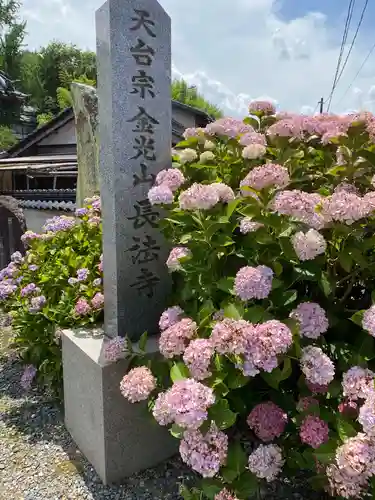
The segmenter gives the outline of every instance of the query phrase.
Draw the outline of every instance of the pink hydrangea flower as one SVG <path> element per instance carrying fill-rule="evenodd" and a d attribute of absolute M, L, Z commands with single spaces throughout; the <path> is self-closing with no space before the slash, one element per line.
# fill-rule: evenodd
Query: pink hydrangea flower
<path fill-rule="evenodd" d="M 316 339 L 327 331 L 329 326 L 328 320 L 324 309 L 318 304 L 311 302 L 302 302 L 290 313 L 290 317 L 294 319 L 298 322 L 300 335 L 311 339 Z"/>
<path fill-rule="evenodd" d="M 358 420 L 362 427 L 365 433 L 373 439 L 375 438 L 375 393 L 371 393 L 366 400 L 364 405 L 360 408 Z"/>
<path fill-rule="evenodd" d="M 104 296 L 102 293 L 98 292 L 97 292 L 92 299 L 91 302 L 93 309 L 98 310 L 103 308 L 104 306 Z"/>
<path fill-rule="evenodd" d="M 244 320 L 235 320 L 231 318 L 224 318 L 223 320 L 219 321 L 214 325 L 211 336 L 211 340 L 214 350 L 221 354 L 242 354 L 245 352 L 247 345 L 247 339 L 252 336 L 255 327 L 250 323 Z"/>
<path fill-rule="evenodd" d="M 184 176 L 180 170 L 175 168 L 171 168 L 166 170 L 162 170 L 158 173 L 156 177 L 156 182 L 155 180 L 157 186 L 162 185 L 167 187 L 173 192 L 177 190 L 185 181 Z"/>
<path fill-rule="evenodd" d="M 220 201 L 224 203 L 228 203 L 233 200 L 235 199 L 235 195 L 232 189 L 227 185 L 223 183 L 214 183 L 210 185 L 216 190 Z"/>
<path fill-rule="evenodd" d="M 359 366 L 354 366 L 344 373 L 342 381 L 343 395 L 353 401 L 355 401 L 358 399 L 366 399 L 371 393 L 375 392 L 375 373 L 368 369 L 363 368 Z"/>
<path fill-rule="evenodd" d="M 190 257 L 191 255 L 191 251 L 186 247 L 174 247 L 171 251 L 166 262 L 166 264 L 169 270 L 173 272 L 176 271 L 181 270 L 182 268 L 180 261 L 180 259 Z"/>
<path fill-rule="evenodd" d="M 179 450 L 182 460 L 194 470 L 204 477 L 213 477 L 218 473 L 221 466 L 225 464 L 227 456 L 228 446 L 228 438 L 225 433 L 217 429 L 215 425 L 211 423 L 211 428 L 207 433 L 203 434 L 198 430 L 186 430 L 181 441 Z"/>
<path fill-rule="evenodd" d="M 162 332 L 159 339 L 159 348 L 162 355 L 166 358 L 172 358 L 175 356 L 183 354 L 189 342 L 195 334 L 197 329 L 197 324 L 189 318 L 184 318 L 174 324 Z"/>
<path fill-rule="evenodd" d="M 217 189 L 212 185 L 206 185 L 194 183 L 191 187 L 181 193 L 179 197 L 179 205 L 182 210 L 208 210 L 214 207 L 219 201 L 219 194 Z"/>
<path fill-rule="evenodd" d="M 373 305 L 365 312 L 362 321 L 362 325 L 363 329 L 367 331 L 374 337 L 375 337 L 375 305 Z"/>
<path fill-rule="evenodd" d="M 347 476 L 354 478 L 362 477 L 367 479 L 375 475 L 375 444 L 374 440 L 364 434 L 360 433 L 355 436 L 350 438 L 336 450 L 336 463 L 339 469 L 343 470 Z"/>
<path fill-rule="evenodd" d="M 191 138 L 189 137 L 194 137 L 198 138 L 203 136 L 204 138 L 204 130 L 205 129 L 197 127 L 199 128 L 186 128 L 182 135 L 186 139 Z"/>
<path fill-rule="evenodd" d="M 76 303 L 75 308 L 75 313 L 80 316 L 83 316 L 87 315 L 91 312 L 91 308 L 89 304 L 86 299 L 82 298 L 79 298 Z"/>
<path fill-rule="evenodd" d="M 151 188 L 148 192 L 148 198 L 151 204 L 151 205 L 168 204 L 172 204 L 174 200 L 174 196 L 172 191 L 167 185 L 161 184 L 163 185 L 158 185 Z"/>
<path fill-rule="evenodd" d="M 182 309 L 178 306 L 174 306 L 165 310 L 162 314 L 159 321 L 159 327 L 161 331 L 165 330 L 170 327 L 174 325 L 180 321 L 181 317 L 184 313 Z"/>
<path fill-rule="evenodd" d="M 357 418 L 358 414 L 358 406 L 356 402 L 351 400 L 347 400 L 342 402 L 338 405 L 338 411 L 343 415 L 347 417 L 352 419 Z"/>
<path fill-rule="evenodd" d="M 239 140 L 239 144 L 243 146 L 248 146 L 254 144 L 258 144 L 263 146 L 267 146 L 267 140 L 265 135 L 260 133 L 254 132 L 252 133 L 247 133 L 241 136 Z"/>
<path fill-rule="evenodd" d="M 364 492 L 368 486 L 367 479 L 361 476 L 354 478 L 346 473 L 345 469 L 341 469 L 334 464 L 327 466 L 326 473 L 329 485 L 329 491 L 332 496 L 339 496 L 346 499 L 351 499 L 355 498 L 359 499 L 363 497 Z"/>
<path fill-rule="evenodd" d="M 322 202 L 323 198 L 322 196 L 316 193 L 308 193 L 297 190 L 287 190 L 277 193 L 273 201 L 273 209 L 280 214 L 292 217 L 299 221 L 303 222 L 313 228 L 318 230 L 324 228 L 327 223 L 327 220 L 322 213 L 317 210 L 318 205 Z"/>
<path fill-rule="evenodd" d="M 98 265 L 98 268 L 101 273 L 103 272 L 103 254 L 101 254 L 100 257 L 100 261 Z"/>
<path fill-rule="evenodd" d="M 302 442 L 316 449 L 323 444 L 328 441 L 329 437 L 329 429 L 327 423 L 316 416 L 312 415 L 308 415 L 303 421 L 301 425 L 299 434 Z"/>
<path fill-rule="evenodd" d="M 198 429 L 207 418 L 208 414 L 208 408 L 215 403 L 215 397 L 212 389 L 193 379 L 183 379 L 174 383 L 172 387 L 165 392 L 158 395 L 153 410 L 153 414 L 155 419 L 159 424 L 164 426 L 173 423 L 175 423 L 181 427 L 188 429 Z"/>
<path fill-rule="evenodd" d="M 224 489 L 219 492 L 219 493 L 215 495 L 214 500 L 239 500 L 234 494 L 227 489 L 225 487 Z"/>
<path fill-rule="evenodd" d="M 120 384 L 120 390 L 123 396 L 132 403 L 143 401 L 147 399 L 151 393 L 156 387 L 156 380 L 148 367 L 142 366 L 131 369 L 128 374 L 123 377 Z"/>
<path fill-rule="evenodd" d="M 284 187 L 289 184 L 290 180 L 289 174 L 287 168 L 277 164 L 268 163 L 261 166 L 256 167 L 242 180 L 240 184 L 241 188 L 248 186 L 258 191 L 273 186 L 280 187 Z"/>
<path fill-rule="evenodd" d="M 231 118 L 220 118 L 214 122 L 209 124 L 205 127 L 205 133 L 209 135 L 214 135 L 225 136 L 229 137 L 234 138 L 241 134 L 250 133 L 254 133 L 255 131 L 253 127 L 244 123 L 243 121 L 237 119 Z"/>
<path fill-rule="evenodd" d="M 183 358 L 184 362 L 188 368 L 192 377 L 197 380 L 202 380 L 211 376 L 212 373 L 209 369 L 211 361 L 214 351 L 212 343 L 210 339 L 199 338 L 191 341 L 189 345 L 186 349 Z"/>
<path fill-rule="evenodd" d="M 264 115 L 273 115 L 276 113 L 276 109 L 274 104 L 269 101 L 255 100 L 250 102 L 249 107 L 249 113 L 252 114 L 256 114 L 258 113 Z"/>
<path fill-rule="evenodd" d="M 255 299 L 262 299 L 267 298 L 272 288 L 273 270 L 266 266 L 261 265 L 256 267 L 245 266 L 238 271 L 235 279 L 234 290 L 235 294 L 241 298 L 244 301 Z"/>
<path fill-rule="evenodd" d="M 368 207 L 364 199 L 357 195 L 343 190 L 339 191 L 334 193 L 323 201 L 322 207 L 322 211 L 326 217 L 338 222 L 342 222 L 350 225 L 368 215 Z"/>
<path fill-rule="evenodd" d="M 105 342 L 104 347 L 104 356 L 105 360 L 111 362 L 115 362 L 122 358 L 126 352 L 126 345 L 124 337 L 117 336 L 117 337 L 112 338 Z"/>
<path fill-rule="evenodd" d="M 255 231 L 264 226 L 263 225 L 263 224 L 253 221 L 250 217 L 245 217 L 241 219 L 240 224 L 240 232 L 243 234 L 247 234 Z"/>
<path fill-rule="evenodd" d="M 20 383 L 21 387 L 25 390 L 29 390 L 34 379 L 36 375 L 37 371 L 36 367 L 32 365 L 26 365 L 23 372 Z"/>
<path fill-rule="evenodd" d="M 301 369 L 307 380 L 313 384 L 317 384 L 322 386 L 327 385 L 334 379 L 335 370 L 333 362 L 330 359 L 319 347 L 313 346 L 308 346 L 302 349 L 302 354 L 300 361 Z"/>
<path fill-rule="evenodd" d="M 319 232 L 314 229 L 310 229 L 305 233 L 301 231 L 294 234 L 291 239 L 294 249 L 300 261 L 313 260 L 317 256 L 321 254 L 325 253 L 327 245 L 325 239 Z"/>
<path fill-rule="evenodd" d="M 325 394 L 328 392 L 329 386 L 328 384 L 314 384 L 307 380 L 305 380 L 305 383 L 308 389 L 314 394 Z"/>
<path fill-rule="evenodd" d="M 278 366 L 278 356 L 287 352 L 293 343 L 293 336 L 291 330 L 283 323 L 277 320 L 269 320 L 264 323 L 256 325 L 252 333 L 246 335 L 247 344 L 244 358 L 247 364 L 245 368 L 247 371 L 253 367 L 270 372 Z"/>
<path fill-rule="evenodd" d="M 267 150 L 266 147 L 260 144 L 248 144 L 250 145 L 244 147 L 241 154 L 244 159 L 251 159 L 249 160 L 257 159 L 263 157 L 266 153 Z"/>
<path fill-rule="evenodd" d="M 288 419 L 286 413 L 279 407 L 270 401 L 268 402 L 262 403 L 255 406 L 247 418 L 247 423 L 254 432 L 258 438 L 265 442 L 269 442 L 283 433 Z"/>
<path fill-rule="evenodd" d="M 264 479 L 268 482 L 274 481 L 280 473 L 285 462 L 282 455 L 282 451 L 280 447 L 274 444 L 264 445 L 260 444 L 257 449 L 250 454 L 248 461 L 249 470 L 259 478 Z"/>
<path fill-rule="evenodd" d="M 300 398 L 298 402 L 296 407 L 298 412 L 303 412 L 307 411 L 310 407 L 317 406 L 319 406 L 319 402 L 316 398 L 309 396 L 305 397 Z"/>

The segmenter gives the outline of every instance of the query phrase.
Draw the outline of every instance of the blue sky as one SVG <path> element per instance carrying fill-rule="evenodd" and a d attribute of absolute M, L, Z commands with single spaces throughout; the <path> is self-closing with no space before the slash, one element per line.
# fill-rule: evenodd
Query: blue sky
<path fill-rule="evenodd" d="M 179 0 L 159 0 L 172 19 L 173 76 L 183 77 L 196 86 L 212 101 L 221 106 L 228 115 L 241 116 L 245 114 L 248 101 L 255 98 L 270 98 L 276 101 L 279 108 L 285 110 L 311 112 L 315 109 L 318 98 L 329 95 L 340 46 L 347 8 L 349 0 L 190 0 L 186 3 Z M 102 0 L 24 0 L 23 14 L 28 22 L 28 44 L 34 48 L 47 43 L 55 38 L 95 50 L 94 12 L 104 2 Z M 333 99 L 333 110 L 339 112 L 357 109 L 368 109 L 375 112 L 375 51 L 343 100 L 345 91 L 353 79 L 370 48 L 375 42 L 375 1 L 370 0 L 365 19 L 350 59 Z M 351 40 L 365 0 L 357 0 L 348 45 Z"/>

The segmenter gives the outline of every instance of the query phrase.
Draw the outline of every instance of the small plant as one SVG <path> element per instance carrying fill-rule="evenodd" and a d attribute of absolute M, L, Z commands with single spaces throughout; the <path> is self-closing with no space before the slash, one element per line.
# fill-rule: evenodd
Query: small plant
<path fill-rule="evenodd" d="M 11 263 L 0 272 L 0 297 L 4 311 L 8 312 L 8 319 L 14 331 L 14 340 L 13 344 L 26 367 L 22 382 L 25 389 L 29 387 L 35 376 L 40 384 L 52 389 L 61 396 L 62 378 L 62 361 L 60 339 L 61 328 L 90 325 L 100 320 L 102 316 L 104 297 L 102 291 L 101 235 L 100 198 L 85 200 L 85 207 L 77 210 L 75 217 L 60 216 L 47 220 L 42 235 L 27 231 L 22 238 L 27 250 L 24 256 L 17 252 L 13 254 Z"/>
<path fill-rule="evenodd" d="M 363 498 L 375 485 L 375 310 L 373 289 L 375 274 L 375 178 L 375 118 L 369 113 L 342 116 L 328 115 L 312 116 L 276 115 L 272 103 L 257 102 L 250 104 L 250 116 L 244 120 L 220 119 L 202 129 L 186 129 L 185 140 L 177 146 L 171 169 L 160 172 L 149 194 L 150 203 L 163 206 L 168 214 L 161 224 L 167 238 L 175 245 L 166 264 L 176 279 L 171 307 L 161 315 L 159 348 L 164 359 L 154 361 L 133 353 L 133 367 L 120 383 L 123 395 L 132 403 L 148 400 L 153 416 L 161 426 L 168 426 L 173 436 L 180 439 L 181 459 L 204 478 L 200 487 L 181 491 L 185 499 L 243 500 L 256 495 L 262 482 L 271 482 L 281 474 L 292 475 L 303 469 L 311 475 L 311 484 L 337 498 Z"/>

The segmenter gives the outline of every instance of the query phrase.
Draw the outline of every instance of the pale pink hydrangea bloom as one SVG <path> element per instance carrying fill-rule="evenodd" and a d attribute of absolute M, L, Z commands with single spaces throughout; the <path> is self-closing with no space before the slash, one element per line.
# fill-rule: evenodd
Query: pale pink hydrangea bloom
<path fill-rule="evenodd" d="M 308 415 L 303 421 L 301 425 L 299 434 L 302 442 L 316 449 L 323 444 L 328 441 L 329 437 L 329 429 L 327 423 L 316 416 L 312 415 Z"/>
<path fill-rule="evenodd" d="M 266 153 L 266 147 L 260 144 L 251 144 L 249 145 L 244 147 L 241 154 L 244 159 L 257 159 L 263 157 Z"/>
<path fill-rule="evenodd" d="M 91 301 L 91 306 L 92 304 L 93 309 L 98 310 L 103 308 L 104 306 L 104 296 L 102 293 L 98 292 L 94 295 L 94 296 Z"/>
<path fill-rule="evenodd" d="M 334 193 L 323 201 L 322 206 L 322 212 L 326 217 L 338 222 L 342 222 L 350 225 L 368 215 L 369 209 L 365 199 L 353 193 L 351 193 L 345 190 L 341 190 Z"/>
<path fill-rule="evenodd" d="M 179 197 L 179 204 L 181 209 L 186 210 L 208 210 L 214 207 L 219 201 L 219 195 L 217 190 L 214 186 L 210 185 L 206 185 L 194 183 L 191 187 L 181 193 Z"/>
<path fill-rule="evenodd" d="M 188 148 L 178 152 L 179 157 L 179 161 L 181 164 L 185 164 L 193 161 L 197 159 L 198 158 L 198 154 L 197 153 L 194 149 Z"/>
<path fill-rule="evenodd" d="M 180 259 L 186 258 L 191 256 L 191 251 L 186 247 L 174 247 L 171 251 L 166 262 L 166 264 L 169 270 L 173 272 L 176 271 L 181 270 L 182 268 L 180 261 Z"/>
<path fill-rule="evenodd" d="M 254 144 L 258 144 L 263 146 L 267 146 L 267 140 L 265 135 L 260 133 L 254 132 L 252 133 L 247 133 L 241 136 L 239 140 L 239 144 L 243 146 L 248 146 Z"/>
<path fill-rule="evenodd" d="M 128 372 L 128 374 L 123 377 L 120 384 L 120 390 L 123 396 L 132 403 L 134 403 L 147 400 L 152 391 L 156 388 L 156 380 L 149 368 L 143 366 L 134 368 Z"/>
<path fill-rule="evenodd" d="M 316 193 L 308 193 L 297 190 L 286 190 L 276 194 L 273 203 L 273 209 L 280 214 L 290 216 L 300 221 L 317 230 L 324 228 L 328 221 L 327 220 L 322 213 L 317 211 L 317 207 L 325 199 L 320 195 Z"/>
<path fill-rule="evenodd" d="M 205 150 L 211 150 L 215 149 L 216 146 L 214 142 L 209 140 L 207 140 L 204 142 L 204 146 L 203 146 Z"/>
<path fill-rule="evenodd" d="M 305 233 L 301 231 L 294 234 L 291 239 L 293 247 L 300 261 L 312 260 L 319 255 L 325 253 L 327 246 L 327 244 L 324 238 L 319 232 L 314 229 L 310 229 Z"/>
<path fill-rule="evenodd" d="M 263 225 L 263 224 L 253 221 L 250 217 L 245 217 L 241 219 L 240 224 L 240 232 L 243 234 L 247 234 L 255 231 L 264 226 Z"/>
<path fill-rule="evenodd" d="M 159 327 L 161 331 L 163 331 L 179 322 L 184 312 L 179 306 L 174 306 L 165 310 L 162 314 L 159 321 Z"/>
<path fill-rule="evenodd" d="M 272 288 L 273 272 L 269 267 L 261 265 L 256 267 L 244 266 L 237 273 L 235 279 L 234 290 L 235 294 L 241 298 L 244 301 L 255 299 L 262 299 L 267 298 L 270 293 Z"/>
<path fill-rule="evenodd" d="M 284 119 L 280 120 L 272 125 L 267 129 L 267 135 L 273 139 L 277 137 L 289 137 L 287 138 L 293 137 L 298 139 L 302 139 L 304 135 L 303 132 L 302 122 L 300 118 L 301 117 L 297 117 L 292 119 Z"/>
<path fill-rule="evenodd" d="M 215 403 L 215 396 L 212 389 L 193 379 L 183 379 L 174 383 L 172 387 L 165 392 L 158 395 L 153 410 L 153 415 L 155 419 L 159 424 L 164 426 L 173 423 L 187 429 L 198 429 L 207 418 L 208 414 L 208 408 Z"/>
<path fill-rule="evenodd" d="M 249 107 L 249 112 L 250 114 L 255 113 L 260 113 L 266 115 L 273 115 L 276 113 L 276 109 L 274 104 L 270 101 L 255 100 L 250 102 Z"/>
<path fill-rule="evenodd" d="M 211 151 L 206 151 L 200 154 L 199 160 L 201 164 L 205 164 L 208 162 L 215 160 L 215 154 Z"/>
<path fill-rule="evenodd" d="M 112 338 L 105 342 L 104 347 L 104 356 L 105 360 L 111 362 L 115 362 L 122 358 L 126 352 L 126 343 L 124 337 L 117 336 Z"/>
<path fill-rule="evenodd" d="M 336 450 L 336 462 L 339 469 L 344 470 L 346 475 L 353 477 L 359 477 L 368 478 L 375 475 L 375 444 L 374 440 L 364 434 L 360 433 L 355 436 L 350 438 Z"/>
<path fill-rule="evenodd" d="M 215 495 L 214 500 L 239 500 L 234 494 L 225 488 L 224 489 L 219 492 L 219 493 Z"/>
<path fill-rule="evenodd" d="M 244 320 L 235 320 L 231 318 L 225 318 L 221 321 L 219 321 L 214 325 L 211 336 L 211 341 L 215 351 L 221 354 L 234 354 L 239 355 L 245 353 L 247 346 L 247 339 L 253 336 L 254 330 L 254 325 Z"/>
<path fill-rule="evenodd" d="M 174 200 L 174 196 L 172 190 L 166 185 L 162 184 L 157 186 L 152 187 L 148 192 L 148 198 L 151 204 L 151 205 L 168 204 L 172 204 Z"/>
<path fill-rule="evenodd" d="M 373 439 L 375 438 L 375 394 L 373 391 L 366 400 L 364 405 L 360 408 L 358 420 L 362 427 L 365 433 Z"/>
<path fill-rule="evenodd" d="M 279 407 L 270 401 L 256 405 L 250 413 L 247 419 L 247 423 L 258 438 L 265 442 L 269 442 L 283 433 L 288 419 L 286 413 Z"/>
<path fill-rule="evenodd" d="M 254 326 L 254 331 L 247 333 L 246 337 L 247 343 L 244 358 L 245 360 L 244 373 L 249 375 L 253 369 L 262 369 L 267 372 L 270 372 L 278 366 L 278 356 L 287 352 L 293 343 L 293 336 L 291 330 L 283 323 L 277 320 L 270 320 Z"/>
<path fill-rule="evenodd" d="M 364 314 L 362 321 L 362 325 L 363 329 L 369 332 L 371 336 L 375 337 L 375 305 L 372 305 Z"/>
<path fill-rule="evenodd" d="M 313 346 L 308 346 L 302 349 L 302 355 L 300 361 L 301 369 L 307 380 L 313 384 L 317 384 L 323 386 L 328 385 L 334 378 L 335 370 L 333 362 L 330 359 L 319 347 Z"/>
<path fill-rule="evenodd" d="M 175 356 L 183 354 L 189 342 L 195 335 L 197 329 L 197 325 L 191 318 L 184 318 L 174 324 L 162 332 L 159 339 L 159 348 L 162 355 L 166 358 L 172 358 Z"/>
<path fill-rule="evenodd" d="M 75 308 L 75 313 L 80 316 L 84 316 L 89 314 L 91 311 L 91 307 L 87 301 L 87 300 L 83 298 L 79 298 L 76 303 Z"/>
<path fill-rule="evenodd" d="M 351 400 L 355 401 L 358 399 L 366 399 L 371 393 L 375 392 L 375 387 L 374 383 L 375 379 L 375 373 L 368 369 L 363 368 L 359 366 L 352 367 L 346 372 L 343 375 L 342 383 L 343 395 Z"/>
<path fill-rule="evenodd" d="M 210 339 L 199 338 L 199 339 L 192 340 L 186 349 L 183 356 L 183 360 L 189 370 L 192 377 L 197 380 L 203 380 L 211 376 L 213 373 L 209 370 L 212 357 L 214 353 L 214 349 Z"/>
<path fill-rule="evenodd" d="M 185 431 L 183 438 L 180 443 L 179 449 L 182 460 L 194 470 L 204 477 L 213 477 L 218 473 L 221 466 L 225 464 L 228 450 L 228 438 L 225 433 L 217 429 L 216 425 L 211 423 L 211 427 L 207 433 L 203 434 L 198 430 L 189 430 Z"/>
<path fill-rule="evenodd" d="M 100 257 L 100 261 L 98 265 L 98 268 L 100 272 L 103 272 L 103 254 L 101 254 Z"/>
<path fill-rule="evenodd" d="M 260 444 L 257 449 L 250 454 L 248 461 L 249 470 L 259 478 L 264 479 L 268 482 L 274 481 L 280 473 L 285 462 L 282 455 L 282 451 L 280 447 L 274 444 L 264 445 Z"/>
<path fill-rule="evenodd" d="M 344 192 L 346 193 L 360 195 L 358 188 L 352 184 L 346 183 L 347 182 L 342 182 L 336 186 L 334 190 L 334 194 L 341 193 L 339 192 Z"/>
<path fill-rule="evenodd" d="M 210 185 L 215 189 L 218 195 L 220 201 L 224 203 L 228 203 L 233 200 L 235 199 L 235 195 L 232 189 L 227 185 L 223 183 L 214 183 Z"/>
<path fill-rule="evenodd" d="M 155 181 L 157 185 L 163 185 L 169 188 L 173 192 L 177 190 L 185 181 L 184 176 L 180 170 L 175 168 L 171 168 L 169 169 L 161 170 L 157 175 Z"/>
<path fill-rule="evenodd" d="M 204 137 L 204 130 L 205 129 L 197 127 L 199 128 L 186 128 L 182 135 L 185 139 L 187 139 L 191 137 L 195 137 L 197 138 Z"/>
<path fill-rule="evenodd" d="M 311 302 L 302 302 L 290 313 L 290 317 L 298 322 L 300 335 L 312 339 L 316 339 L 327 331 L 329 326 L 328 320 L 324 309 L 319 304 Z"/>
<path fill-rule="evenodd" d="M 242 120 L 231 118 L 220 118 L 214 122 L 209 124 L 205 128 L 205 133 L 209 135 L 219 135 L 234 138 L 241 134 L 250 133 L 254 133 L 255 131 L 253 127 L 244 123 Z"/>
<path fill-rule="evenodd" d="M 247 186 L 252 188 L 258 191 L 272 186 L 281 187 L 285 187 L 290 181 L 289 174 L 287 168 L 277 164 L 268 163 L 261 166 L 256 167 L 252 170 L 249 173 L 240 183 L 241 188 Z"/>
<path fill-rule="evenodd" d="M 29 390 L 31 386 L 32 382 L 36 376 L 37 370 L 35 366 L 29 364 L 24 367 L 24 370 L 21 379 L 20 383 L 21 387 L 25 390 Z"/>
<path fill-rule="evenodd" d="M 310 407 L 319 406 L 319 402 L 316 398 L 309 396 L 305 396 L 307 397 L 301 397 L 296 405 L 297 411 L 302 412 L 303 412 L 307 411 Z"/>
<path fill-rule="evenodd" d="M 344 469 L 339 469 L 336 464 L 332 464 L 327 467 L 326 472 L 329 484 L 329 490 L 331 495 L 333 496 L 337 495 L 345 499 L 360 499 L 368 485 L 366 478 L 349 476 Z"/>

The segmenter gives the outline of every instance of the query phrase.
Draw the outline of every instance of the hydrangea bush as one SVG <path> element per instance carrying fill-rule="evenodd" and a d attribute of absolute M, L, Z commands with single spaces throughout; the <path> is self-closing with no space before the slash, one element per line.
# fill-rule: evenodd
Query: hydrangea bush
<path fill-rule="evenodd" d="M 62 362 L 60 340 L 61 328 L 88 325 L 100 320 L 103 311 L 104 299 L 102 291 L 102 264 L 101 255 L 102 241 L 100 206 L 100 198 L 85 199 L 85 207 L 77 210 L 75 217 L 61 216 L 47 220 L 40 235 L 28 230 L 22 237 L 27 250 L 24 256 L 19 251 L 12 255 L 11 263 L 0 272 L 0 299 L 2 308 L 6 313 L 5 322 L 11 324 L 14 335 L 14 345 L 21 359 L 26 364 L 21 383 L 25 389 L 29 388 L 34 378 L 37 377 L 38 382 L 60 393 L 62 382 Z"/>
<path fill-rule="evenodd" d="M 159 173 L 149 193 L 150 203 L 164 207 L 167 215 L 160 225 L 174 246 L 166 263 L 175 278 L 173 301 L 161 317 L 159 346 L 164 362 L 133 356 L 133 366 L 121 381 L 121 392 L 132 403 L 148 400 L 154 418 L 162 426 L 168 426 L 172 435 L 180 439 L 181 459 L 204 478 L 200 488 L 182 490 L 185 499 L 237 500 L 250 498 L 264 482 L 271 482 L 282 474 L 292 475 L 302 469 L 311 474 L 311 484 L 338 498 L 363 498 L 375 485 L 375 310 L 373 289 L 375 273 L 375 117 L 369 113 L 340 116 L 324 114 L 315 117 L 276 113 L 271 103 L 257 102 L 250 104 L 250 116 L 242 121 L 228 118 L 218 120 L 202 129 L 188 129 L 174 152 L 172 168 Z"/>

